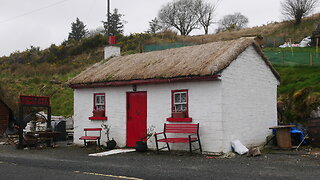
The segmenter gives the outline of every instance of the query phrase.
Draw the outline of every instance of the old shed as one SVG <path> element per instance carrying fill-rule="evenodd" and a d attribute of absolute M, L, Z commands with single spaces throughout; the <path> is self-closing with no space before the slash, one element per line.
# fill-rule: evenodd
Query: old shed
<path fill-rule="evenodd" d="M 0 86 L 0 136 L 3 136 L 5 132 L 8 127 L 9 122 L 13 117 L 13 112 L 12 107 L 8 99 L 9 98 L 4 95 L 6 94 L 2 88 Z"/>

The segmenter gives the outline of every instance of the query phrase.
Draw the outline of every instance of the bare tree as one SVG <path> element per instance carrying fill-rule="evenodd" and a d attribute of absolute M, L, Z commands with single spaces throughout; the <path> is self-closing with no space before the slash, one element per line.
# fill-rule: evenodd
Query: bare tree
<path fill-rule="evenodd" d="M 205 2 L 202 0 L 196 0 L 195 10 L 197 15 L 199 19 L 198 20 L 201 25 L 203 28 L 205 32 L 205 34 L 208 34 L 209 27 L 213 22 L 213 14 L 216 9 L 217 5 L 219 1 L 219 0 L 215 3 L 217 4 L 213 4 Z"/>
<path fill-rule="evenodd" d="M 187 35 L 193 30 L 198 28 L 198 17 L 194 10 L 196 4 L 194 0 L 179 0 L 167 4 L 167 5 L 163 6 L 159 12 L 158 16 L 162 23 L 166 25 L 167 26 L 176 28 L 181 34 L 182 35 Z"/>
<path fill-rule="evenodd" d="M 219 32 L 223 31 L 227 31 L 238 30 L 244 28 L 248 23 L 249 22 L 247 17 L 238 12 L 236 12 L 236 13 L 224 16 L 219 22 L 219 26 L 217 31 Z"/>
<path fill-rule="evenodd" d="M 310 14 L 315 8 L 318 4 L 318 0 L 284 0 L 281 4 L 282 9 L 282 13 L 286 18 L 291 19 L 295 19 L 295 24 L 297 25 L 301 23 L 302 18 Z"/>

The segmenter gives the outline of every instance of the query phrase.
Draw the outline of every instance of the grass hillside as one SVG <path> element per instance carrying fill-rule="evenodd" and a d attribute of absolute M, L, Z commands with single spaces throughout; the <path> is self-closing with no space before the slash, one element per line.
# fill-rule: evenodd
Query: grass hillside
<path fill-rule="evenodd" d="M 290 38 L 292 42 L 299 41 L 305 36 L 310 35 L 320 21 L 320 15 L 318 14 L 311 17 L 305 18 L 300 26 L 294 26 L 292 22 L 272 23 L 258 27 L 248 28 L 238 31 L 221 33 L 202 36 L 179 36 L 175 33 L 170 31 L 154 35 L 143 33 L 117 37 L 119 46 L 121 46 L 123 55 L 135 53 L 143 52 L 143 45 L 152 44 L 175 43 L 183 42 L 183 44 L 200 44 L 215 41 L 239 38 L 245 35 L 262 35 L 267 43 L 268 48 L 264 50 L 274 64 L 281 77 L 281 84 L 278 91 L 279 99 L 285 106 L 285 121 L 291 122 L 304 120 L 308 114 L 317 104 L 319 99 L 320 87 L 319 83 L 320 79 L 319 69 L 320 59 L 314 54 L 315 48 L 304 48 L 294 49 L 294 53 L 290 48 L 286 49 L 272 48 L 275 44 L 277 46 Z M 32 47 L 22 52 L 14 52 L 9 57 L 0 57 L 0 85 L 6 92 L 9 97 L 15 102 L 17 107 L 18 98 L 20 94 L 29 95 L 51 96 L 52 113 L 55 115 L 61 115 L 69 117 L 73 115 L 73 90 L 66 86 L 67 81 L 89 66 L 103 59 L 103 48 L 107 38 L 99 34 L 82 40 L 79 42 L 65 42 L 60 45 L 51 45 L 49 48 L 42 50 L 36 47 Z M 272 59 L 277 59 L 281 53 L 285 53 L 286 61 L 295 63 L 283 63 Z M 313 52 L 314 66 L 308 65 L 310 52 Z M 306 53 L 299 57 L 299 53 Z"/>
<path fill-rule="evenodd" d="M 311 112 L 316 109 L 320 106 L 320 66 L 314 66 L 312 67 L 304 65 L 301 66 L 275 65 L 275 67 L 281 76 L 281 83 L 278 89 L 278 101 L 281 107 L 279 111 L 282 111 L 283 119 L 285 123 L 293 122 L 306 123 L 306 121 L 310 116 Z"/>
<path fill-rule="evenodd" d="M 178 40 L 181 41 L 185 41 L 199 43 L 205 43 L 215 41 L 236 39 L 242 37 L 246 35 L 261 35 L 264 39 L 266 43 L 267 47 L 273 47 L 274 45 L 278 46 L 284 42 L 290 40 L 293 42 L 299 42 L 306 36 L 310 36 L 320 22 L 320 13 L 312 16 L 304 18 L 300 25 L 295 26 L 293 21 L 275 22 L 251 28 L 245 28 L 238 31 L 234 31 L 228 32 L 230 31 L 222 32 L 217 34 L 213 34 L 205 36 L 193 36 L 179 37 Z"/>
<path fill-rule="evenodd" d="M 46 63 L 48 62 L 32 64 L 31 63 L 23 64 L 15 63 L 11 64 L 3 63 L 0 66 L 0 84 L 6 96 L 10 96 L 9 100 L 13 101 L 16 113 L 19 105 L 17 104 L 19 95 L 29 95 L 50 96 L 51 100 L 52 112 L 55 115 L 61 115 L 69 117 L 73 115 L 73 90 L 66 85 L 66 82 L 89 66 L 103 58 L 102 55 L 102 49 L 99 49 L 97 54 L 82 54 L 77 56 L 73 56 L 71 63 Z"/>

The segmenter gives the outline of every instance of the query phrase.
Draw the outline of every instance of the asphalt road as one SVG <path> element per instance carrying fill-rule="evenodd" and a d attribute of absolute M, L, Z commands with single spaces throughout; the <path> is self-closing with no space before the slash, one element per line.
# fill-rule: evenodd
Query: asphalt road
<path fill-rule="evenodd" d="M 134 152 L 122 154 L 100 157 L 89 157 L 88 154 L 95 152 L 95 148 L 65 147 L 37 149 L 19 150 L 9 145 L 0 145 L 0 179 L 30 179 L 34 180 L 41 179 L 123 179 L 189 179 L 318 179 L 320 175 L 320 159 L 317 153 L 309 154 L 305 152 L 285 151 L 274 151 L 258 157 L 253 157 L 239 156 L 230 159 L 222 158 L 215 158 L 202 155 L 176 154 L 162 153 L 158 155 L 153 152 L 143 153 Z"/>

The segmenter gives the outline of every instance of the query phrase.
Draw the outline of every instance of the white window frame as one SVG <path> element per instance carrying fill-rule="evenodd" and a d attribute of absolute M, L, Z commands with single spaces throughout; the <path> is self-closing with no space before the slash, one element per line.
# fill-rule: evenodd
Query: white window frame
<path fill-rule="evenodd" d="M 95 93 L 94 96 L 94 109 L 99 110 L 103 110 L 104 112 L 106 108 L 105 95 L 104 93 Z M 100 98 L 100 101 L 103 100 L 103 102 L 98 102 L 98 98 Z M 104 108 L 101 108 L 102 107 Z"/>

